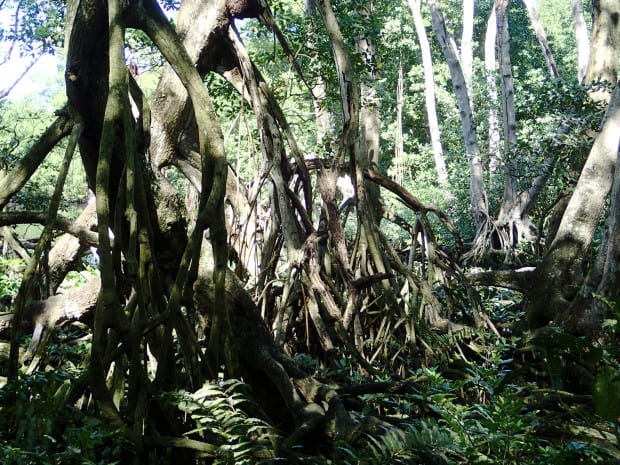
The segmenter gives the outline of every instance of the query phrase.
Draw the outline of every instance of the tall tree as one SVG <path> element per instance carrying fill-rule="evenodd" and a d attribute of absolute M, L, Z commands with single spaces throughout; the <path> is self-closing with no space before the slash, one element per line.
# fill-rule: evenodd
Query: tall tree
<path fill-rule="evenodd" d="M 484 57 L 486 74 L 487 93 L 489 98 L 488 115 L 487 119 L 488 123 L 489 171 L 491 175 L 495 174 L 501 162 L 500 147 L 499 147 L 501 139 L 499 129 L 498 103 L 497 78 L 496 42 L 497 34 L 497 7 L 495 2 L 494 2 L 489 15 L 485 35 Z"/>
<path fill-rule="evenodd" d="M 584 273 L 583 269 L 586 252 L 590 247 L 612 184 L 620 139 L 618 85 L 608 106 L 602 128 L 593 145 L 563 216 L 558 230 L 543 261 L 537 268 L 536 273 L 539 278 L 535 280 L 528 294 L 526 314 L 532 325 L 540 325 L 555 320 L 576 331 L 592 332 L 591 319 L 583 319 L 584 327 L 575 321 L 583 314 L 576 299 L 580 287 L 584 284 Z M 617 79 L 617 66 L 619 25 L 612 20 L 612 16 L 619 17 L 617 2 L 600 2 L 595 5 L 593 31 L 586 83 L 591 83 L 593 79 L 600 79 L 615 84 Z M 609 99 L 609 88 L 595 89 L 589 93 L 591 99 L 600 102 Z"/>
<path fill-rule="evenodd" d="M 435 83 L 431 51 L 421 12 L 421 0 L 409 0 L 409 5 L 413 18 L 416 32 L 420 46 L 424 75 L 425 93 L 426 111 L 429 128 L 429 132 L 437 176 L 439 184 L 445 189 L 449 189 L 448 182 L 448 175 L 441 141 L 441 137 L 436 107 L 436 100 Z"/>
<path fill-rule="evenodd" d="M 454 40 L 449 32 L 438 0 L 427 0 L 430 9 L 433 28 L 440 44 L 448 65 L 457 102 L 462 125 L 462 133 L 467 155 L 470 175 L 470 198 L 472 213 L 478 230 L 484 229 L 488 222 L 489 216 L 487 200 L 484 184 L 481 149 L 479 145 L 476 127 L 472 111 L 471 98 L 467 89 L 467 85 L 456 48 Z"/>
<path fill-rule="evenodd" d="M 460 57 L 464 75 L 467 86 L 468 92 L 471 98 L 472 108 L 473 111 L 473 87 L 472 83 L 473 67 L 473 40 L 474 28 L 475 6 L 475 0 L 463 0 L 463 22 L 460 49 L 461 54 Z"/>

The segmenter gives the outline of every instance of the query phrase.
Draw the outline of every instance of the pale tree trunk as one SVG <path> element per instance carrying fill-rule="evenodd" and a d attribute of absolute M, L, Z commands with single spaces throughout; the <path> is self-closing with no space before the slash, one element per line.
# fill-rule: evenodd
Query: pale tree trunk
<path fill-rule="evenodd" d="M 514 152 L 517 142 L 517 131 L 513 76 L 510 55 L 510 38 L 508 26 L 508 10 L 509 2 L 505 0 L 497 0 L 488 21 L 485 42 L 485 60 L 488 84 L 492 94 L 492 100 L 497 100 L 497 92 L 495 86 L 495 48 L 499 53 L 499 73 L 502 89 L 502 118 L 504 138 L 504 192 L 497 221 L 489 221 L 478 232 L 471 249 L 463 258 L 478 261 L 490 252 L 502 254 L 506 262 L 517 262 L 518 244 L 524 240 L 535 241 L 538 237 L 537 229 L 528 218 L 528 212 L 542 190 L 552 171 L 556 159 L 550 157 L 541 164 L 541 173 L 533 181 L 529 188 L 519 194 L 518 167 Z M 490 172 L 494 173 L 499 165 L 500 157 L 498 145 L 499 141 L 499 131 L 497 127 L 497 111 L 492 101 L 489 112 L 490 152 Z M 495 37 L 495 43 L 491 40 Z"/>
<path fill-rule="evenodd" d="M 550 158 L 541 163 L 541 173 L 532 183 L 529 189 L 519 193 L 518 167 L 514 152 L 517 142 L 517 129 L 515 105 L 513 76 L 510 55 L 510 38 L 508 26 L 508 0 L 496 1 L 497 13 L 497 47 L 500 52 L 500 73 L 502 85 L 502 108 L 504 135 L 505 181 L 503 198 L 494 233 L 495 247 L 499 246 L 506 255 L 505 260 L 509 262 L 514 260 L 517 245 L 524 240 L 533 241 L 537 239 L 537 229 L 528 218 L 529 210 L 542 190 L 552 170 L 555 159 Z"/>
<path fill-rule="evenodd" d="M 577 50 L 577 72 L 578 80 L 581 84 L 584 82 L 589 59 L 589 41 L 588 32 L 583 9 L 583 0 L 572 0 L 572 12 L 575 34 Z"/>
<path fill-rule="evenodd" d="M 620 35 L 620 28 L 618 24 L 620 16 L 620 3 L 616 0 L 600 0 L 592 2 L 593 25 L 589 61 L 585 79 L 586 84 L 598 81 L 606 82 L 613 86 L 617 82 L 618 59 Z M 597 102 L 608 102 L 611 94 L 611 87 L 593 89 L 590 93 L 590 98 Z"/>
<path fill-rule="evenodd" d="M 416 31 L 420 45 L 424 73 L 425 91 L 426 110 L 429 127 L 429 131 L 437 175 L 439 185 L 446 189 L 447 198 L 451 196 L 448 183 L 448 175 L 441 141 L 441 137 L 436 108 L 436 96 L 431 51 L 421 12 L 421 0 L 409 0 L 409 4 L 412 14 Z"/>
<path fill-rule="evenodd" d="M 322 76 L 317 76 L 312 86 L 313 100 L 313 105 L 315 114 L 315 118 L 317 126 L 317 143 L 322 144 L 324 140 L 328 137 L 331 132 L 333 127 L 332 116 L 328 109 L 326 104 L 327 90 L 326 84 Z"/>
<path fill-rule="evenodd" d="M 394 159 L 395 163 L 395 180 L 398 184 L 402 185 L 404 181 L 404 145 L 403 124 L 404 90 L 404 80 L 402 62 L 399 62 L 398 76 L 397 80 L 396 111 L 396 126 L 395 149 Z"/>
<path fill-rule="evenodd" d="M 461 61 L 464 77 L 467 84 L 467 88 L 470 99 L 470 103 L 473 113 L 474 109 L 474 98 L 472 85 L 473 63 L 473 43 L 474 21 L 475 0 L 463 0 L 463 21 L 461 43 Z"/>
<path fill-rule="evenodd" d="M 472 249 L 464 258 L 474 257 L 479 259 L 485 256 L 489 251 L 498 252 L 503 255 L 506 262 L 515 262 L 516 245 L 524 238 L 530 240 L 534 239 L 534 233 L 535 229 L 527 217 L 527 212 L 533 200 L 540 190 L 532 189 L 519 195 L 519 180 L 514 151 L 517 143 L 517 132 L 514 96 L 514 85 L 510 55 L 510 39 L 508 27 L 508 1 L 500 0 L 495 3 L 495 12 L 488 23 L 493 24 L 493 17 L 496 13 L 496 45 L 500 55 L 499 64 L 499 71 L 502 87 L 501 100 L 504 140 L 504 192 L 497 220 L 488 224 L 486 230 L 476 237 Z"/>
<path fill-rule="evenodd" d="M 510 220 L 508 212 L 514 209 L 518 189 L 517 168 L 513 153 L 517 141 L 516 126 L 516 118 L 514 98 L 514 85 L 510 55 L 510 37 L 508 27 L 508 0 L 500 0 L 496 2 L 497 8 L 497 27 L 498 33 L 497 37 L 498 49 L 500 53 L 500 72 L 502 88 L 502 109 L 504 140 L 505 174 L 505 178 L 503 199 L 499 217 L 500 221 Z"/>
<path fill-rule="evenodd" d="M 499 120 L 498 111 L 498 95 L 496 77 L 497 66 L 495 48 L 496 48 L 497 26 L 497 11 L 496 4 L 494 3 L 487 23 L 484 52 L 487 86 L 488 104 L 489 106 L 487 118 L 488 122 L 489 172 L 492 176 L 496 172 L 501 164 Z"/>
<path fill-rule="evenodd" d="M 343 269 L 347 283 L 348 299 L 342 319 L 345 328 L 353 321 L 356 316 L 359 293 L 353 284 L 350 263 L 356 262 L 363 273 L 376 273 L 387 276 L 392 270 L 380 244 L 380 232 L 372 208 L 372 204 L 364 177 L 364 166 L 373 155 L 364 152 L 363 147 L 370 148 L 369 144 L 360 140 L 361 103 L 360 90 L 343 36 L 329 0 L 324 0 L 316 4 L 322 16 L 331 44 L 339 83 L 343 115 L 343 128 L 340 144 L 340 149 L 336 157 L 333 172 L 326 170 L 323 179 L 324 184 L 319 189 L 327 204 L 333 205 L 337 171 L 344 163 L 348 154 L 352 166 L 351 173 L 355 194 L 359 230 L 351 261 L 345 248 L 337 257 Z M 328 225 L 332 234 L 332 241 L 339 242 L 344 246 L 342 229 L 335 215 L 328 216 Z M 393 299 L 391 290 L 394 286 L 386 279 L 382 279 L 385 295 Z M 313 281 L 313 287 L 318 290 L 320 286 Z M 310 271 L 311 279 L 319 278 Z"/>
<path fill-rule="evenodd" d="M 468 160 L 470 175 L 470 197 L 473 216 L 479 230 L 488 222 L 488 207 L 484 185 L 481 153 L 477 138 L 476 128 L 471 107 L 471 101 L 467 91 L 467 87 L 457 52 L 454 46 L 454 42 L 448 32 L 443 15 L 437 0 L 427 0 L 430 8 L 433 27 L 440 44 L 448 65 L 455 93 L 463 130 L 463 138 Z"/>
<path fill-rule="evenodd" d="M 533 203 L 540 193 L 552 171 L 555 161 L 555 157 L 551 156 L 541 164 L 541 173 L 533 182 L 530 188 L 518 195 L 518 168 L 514 152 L 517 141 L 513 78 L 510 57 L 510 48 L 508 22 L 508 1 L 501 0 L 496 3 L 498 19 L 498 49 L 500 53 L 500 73 L 502 84 L 502 104 L 505 146 L 505 186 L 504 195 L 497 223 L 497 231 L 501 244 L 507 253 L 506 259 L 511 260 L 514 254 L 516 245 L 523 240 L 534 241 L 538 239 L 538 233 L 537 229 L 528 218 L 528 213 Z M 552 78 L 558 78 L 558 70 L 547 40 L 546 34 L 540 22 L 534 3 L 530 0 L 523 0 L 528 10 L 531 22 L 546 60 Z"/>
<path fill-rule="evenodd" d="M 540 22 L 537 10 L 533 0 L 523 0 L 528 12 L 532 26 L 536 35 L 546 60 L 550 73 L 555 78 L 559 77 L 556 63 L 548 43 L 546 34 Z"/>

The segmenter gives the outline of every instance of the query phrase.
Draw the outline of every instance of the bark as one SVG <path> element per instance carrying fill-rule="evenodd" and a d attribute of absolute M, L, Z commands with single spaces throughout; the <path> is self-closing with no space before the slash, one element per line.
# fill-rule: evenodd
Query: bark
<path fill-rule="evenodd" d="M 572 14 L 575 33 L 577 51 L 577 76 L 580 83 L 584 82 L 589 60 L 589 53 L 590 47 L 587 27 L 584 14 L 583 5 L 583 0 L 572 0 Z"/>
<path fill-rule="evenodd" d="M 510 40 L 508 18 L 509 1 L 495 1 L 494 8 L 488 21 L 485 48 L 487 75 L 487 82 L 492 94 L 492 98 L 496 98 L 495 79 L 493 72 L 495 68 L 494 55 L 491 39 L 496 36 L 496 48 L 499 52 L 499 71 L 502 88 L 502 109 L 504 141 L 504 189 L 501 206 L 496 221 L 489 221 L 479 229 L 470 251 L 465 254 L 463 258 L 469 260 L 480 261 L 490 253 L 499 254 L 506 263 L 520 263 L 518 245 L 525 241 L 533 243 L 538 242 L 538 230 L 528 217 L 530 210 L 543 189 L 553 170 L 556 158 L 552 155 L 541 163 L 541 172 L 532 182 L 530 187 L 520 192 L 517 160 L 514 152 L 517 142 L 517 129 L 513 77 L 510 53 Z M 489 172 L 495 172 L 498 164 L 497 113 L 492 106 L 489 111 L 489 147 L 497 153 L 490 152 Z M 496 34 L 489 29 L 496 24 Z"/>
<path fill-rule="evenodd" d="M 195 120 L 192 114 L 192 106 L 186 90 L 169 64 L 165 66 L 153 100 L 150 150 L 152 165 L 160 183 L 167 185 L 167 181 L 161 173 L 170 165 L 176 166 L 190 181 L 196 189 L 201 190 L 201 157 L 199 151 Z M 199 74 L 204 76 L 231 58 L 232 52 L 228 36 L 229 19 L 225 13 L 225 2 L 211 3 L 188 1 L 181 4 L 176 29 L 191 60 L 195 63 Z M 240 260 L 244 270 L 251 273 L 260 266 L 260 254 L 250 239 L 257 234 L 254 210 L 248 206 L 248 199 L 243 199 L 245 190 L 236 179 L 236 175 L 229 170 L 227 181 L 227 197 L 234 211 L 234 224 L 230 226 L 238 230 L 230 232 L 237 239 L 231 241 L 231 246 Z M 201 24 L 200 28 L 196 29 L 194 24 Z M 165 190 L 172 190 L 169 185 Z"/>
<path fill-rule="evenodd" d="M 491 175 L 495 174 L 501 163 L 499 122 L 498 111 L 498 95 L 496 77 L 497 63 L 495 49 L 496 51 L 497 25 L 497 5 L 494 3 L 487 23 L 484 52 L 487 87 L 487 93 L 489 98 L 488 107 L 488 136 L 489 158 L 489 172 Z"/>
<path fill-rule="evenodd" d="M 226 289 L 236 338 L 244 349 L 241 353 L 241 361 L 247 381 L 254 385 L 268 383 L 254 393 L 265 405 L 284 405 L 284 409 L 271 409 L 278 416 L 272 419 L 281 427 L 292 432 L 282 441 L 282 446 L 285 450 L 302 440 L 306 435 L 320 431 L 331 409 L 337 409 L 341 411 L 342 432 L 351 428 L 353 423 L 335 395 L 330 403 L 320 407 L 321 397 L 313 397 L 324 388 L 305 373 L 295 367 L 279 350 L 265 327 L 258 310 L 245 289 L 232 273 L 228 273 L 226 280 Z M 213 303 L 213 288 L 210 275 L 209 251 L 205 250 L 200 276 L 194 285 L 194 297 L 199 311 L 206 311 Z M 312 386 L 313 396 L 306 390 Z M 329 396 L 328 391 L 322 394 Z"/>
<path fill-rule="evenodd" d="M 294 213 L 294 209 L 289 200 L 289 194 L 287 169 L 283 170 L 287 162 L 284 156 L 284 148 L 277 123 L 269 108 L 266 96 L 259 87 L 259 80 L 245 48 L 236 34 L 231 38 L 236 55 L 239 60 L 240 73 L 247 85 L 251 103 L 256 117 L 257 124 L 260 129 L 260 139 L 261 151 L 265 160 L 269 160 L 273 166 L 269 173 L 274 184 L 277 197 L 277 205 L 280 215 L 281 227 L 283 231 L 289 263 L 296 262 L 302 242 L 302 229 L 299 225 Z"/>
<path fill-rule="evenodd" d="M 452 194 L 449 194 L 448 175 L 443 150 L 441 143 L 441 137 L 437 115 L 436 104 L 436 98 L 431 51 L 430 46 L 424 25 L 421 12 L 421 0 L 409 0 L 409 5 L 414 21 L 416 32 L 420 45 L 424 75 L 426 107 L 426 111 L 429 127 L 429 131 L 437 175 L 439 185 L 446 189 L 446 197 L 448 201 Z M 473 14 L 473 0 L 471 2 Z"/>
<path fill-rule="evenodd" d="M 68 11 L 75 11 L 73 21 L 68 24 L 71 29 L 67 31 L 68 39 L 66 43 L 67 53 L 65 75 L 65 85 L 71 111 L 83 120 L 83 130 L 79 142 L 80 152 L 89 187 L 95 191 L 95 179 L 103 118 L 108 89 L 109 61 L 101 58 L 108 55 L 108 34 L 107 13 L 103 2 L 92 0 L 72 0 L 68 7 Z M 114 157 L 114 170 L 121 165 L 118 159 Z"/>
<path fill-rule="evenodd" d="M 400 61 L 399 64 L 397 82 L 396 107 L 396 129 L 395 142 L 394 163 L 395 179 L 399 184 L 403 184 L 404 180 L 404 142 L 403 119 L 404 95 L 404 79 L 402 61 Z"/>
<path fill-rule="evenodd" d="M 363 178 L 363 167 L 368 163 L 368 153 L 364 153 L 359 141 L 361 103 L 359 86 L 344 39 L 330 2 L 326 1 L 317 5 L 321 14 L 330 39 L 339 82 L 341 102 L 344 122 L 339 151 L 334 161 L 334 173 L 327 178 L 330 185 L 325 187 L 325 192 L 331 194 L 322 199 L 327 204 L 335 208 L 334 199 L 331 195 L 335 190 L 340 167 L 344 165 L 346 155 L 348 155 L 351 165 L 351 176 L 355 192 L 359 229 L 356 248 L 352 253 L 351 263 L 357 260 L 362 274 L 372 274 L 369 260 L 373 263 L 375 271 L 379 273 L 389 273 L 389 268 L 379 244 L 377 225 L 372 208 L 373 203 Z M 347 283 L 348 299 L 343 317 L 345 321 L 352 321 L 359 308 L 358 293 L 352 283 L 352 275 L 348 270 L 347 261 L 343 265 Z M 330 225 L 330 234 L 336 233 L 342 227 L 334 220 Z M 388 281 L 384 280 L 383 284 L 387 291 L 391 287 Z"/>
<path fill-rule="evenodd" d="M 67 273 L 76 266 L 83 255 L 92 247 L 96 247 L 98 243 L 97 234 L 92 231 L 96 225 L 95 205 L 91 202 L 74 223 L 60 215 L 56 217 L 53 228 L 66 232 L 56 242 L 49 252 L 48 259 L 48 267 L 43 278 L 48 281 L 50 290 L 53 294 L 62 282 Z M 46 213 L 24 212 L 2 212 L 0 216 L 0 225 L 29 224 L 45 224 L 46 218 Z M 26 254 L 23 258 L 29 258 Z"/>
<path fill-rule="evenodd" d="M 360 121 L 361 143 L 359 155 L 362 170 L 367 168 L 380 166 L 381 109 L 381 99 L 375 86 L 377 81 L 381 76 L 377 65 L 378 59 L 376 36 L 376 31 L 372 29 L 373 3 L 368 3 L 357 12 L 366 21 L 366 28 L 364 36 L 356 39 L 356 51 L 361 54 L 364 60 L 366 74 L 365 79 L 360 80 L 361 105 L 359 117 Z M 373 212 L 379 210 L 381 203 L 379 189 L 367 184 L 366 188 L 369 206 Z M 381 221 L 377 216 L 376 221 Z"/>
<path fill-rule="evenodd" d="M 537 230 L 528 217 L 528 212 L 544 185 L 551 170 L 542 170 L 546 176 L 538 176 L 529 189 L 519 194 L 519 187 L 518 166 L 514 152 L 517 144 L 517 128 L 513 77 L 510 53 L 510 39 L 508 23 L 508 2 L 499 0 L 496 4 L 497 14 L 497 48 L 500 53 L 499 68 L 502 86 L 502 109 L 504 136 L 504 165 L 505 169 L 504 178 L 504 190 L 502 202 L 494 230 L 491 234 L 492 249 L 499 250 L 505 255 L 504 260 L 508 262 L 518 261 L 516 254 L 516 248 L 523 239 L 534 243 L 537 239 Z M 540 164 L 544 169 L 547 164 Z"/>
<path fill-rule="evenodd" d="M 467 86 L 467 90 L 470 97 L 472 112 L 474 111 L 473 102 L 473 89 L 472 85 L 473 65 L 473 40 L 474 26 L 475 0 L 463 0 L 463 21 L 461 41 L 460 45 L 461 53 L 461 62 L 464 76 Z"/>
<path fill-rule="evenodd" d="M 187 92 L 170 64 L 166 64 L 153 99 L 152 110 L 151 142 L 152 162 L 157 172 L 179 159 L 189 158 L 188 150 L 199 151 L 195 145 L 197 136 L 192 115 L 192 109 Z M 220 0 L 214 4 L 196 1 L 183 1 L 178 14 L 176 29 L 182 40 L 189 57 L 203 76 L 213 68 L 221 59 L 214 44 L 226 38 L 229 24 L 228 18 L 222 14 L 225 8 L 225 0 Z M 195 21 L 201 25 L 198 30 L 194 30 Z"/>
<path fill-rule="evenodd" d="M 618 266 L 620 262 L 620 220 L 619 216 L 620 208 L 620 169 L 615 169 L 614 179 L 611 194 L 611 200 L 605 234 L 596 258 L 589 272 L 583 285 L 569 307 L 562 312 L 561 317 L 569 331 L 592 338 L 600 336 L 603 330 L 601 324 L 614 308 L 620 297 L 620 270 Z"/>
<path fill-rule="evenodd" d="M 467 274 L 467 277 L 473 285 L 484 286 L 491 286 L 511 289 L 523 293 L 527 292 L 530 288 L 533 277 L 534 267 L 526 267 L 514 270 L 502 270 L 480 271 Z"/>
<path fill-rule="evenodd" d="M 510 54 L 510 38 L 508 26 L 508 1 L 503 0 L 497 2 L 497 7 L 498 49 L 500 53 L 499 66 L 502 88 L 502 107 L 504 142 L 505 171 L 504 176 L 504 192 L 498 221 L 508 223 L 513 219 L 509 213 L 514 207 L 518 189 L 517 167 L 514 154 L 517 141 L 517 133 L 513 75 Z"/>
<path fill-rule="evenodd" d="M 100 263 L 101 287 L 93 328 L 93 338 L 91 348 L 90 377 L 93 396 L 98 405 L 103 417 L 118 428 L 124 423 L 121 414 L 113 401 L 112 394 L 106 382 L 106 375 L 108 368 L 104 360 L 111 329 L 125 329 L 127 324 L 120 306 L 120 299 L 116 291 L 115 264 L 109 232 L 112 226 L 111 200 L 115 195 L 115 190 L 110 189 L 112 172 L 111 168 L 113 155 L 116 148 L 123 147 L 123 137 L 131 137 L 125 133 L 128 128 L 125 122 L 125 115 L 129 112 L 127 79 L 123 53 L 124 39 L 124 30 L 121 18 L 121 5 L 119 0 L 111 0 L 108 5 L 108 32 L 109 86 L 105 108 L 100 139 L 100 144 L 95 175 L 95 190 L 99 246 L 98 251 Z M 124 156 L 132 156 L 123 151 Z"/>
<path fill-rule="evenodd" d="M 81 221 L 72 222 L 65 217 L 58 215 L 54 222 L 54 228 L 63 231 L 78 239 L 85 245 L 93 246 L 97 245 L 97 235 L 91 231 L 90 226 L 83 225 Z M 0 225 L 33 224 L 45 224 L 46 218 L 46 213 L 32 212 L 0 212 Z"/>
<path fill-rule="evenodd" d="M 57 326 L 73 321 L 86 321 L 92 318 L 100 291 L 101 283 L 99 279 L 95 278 L 82 285 L 65 293 L 51 296 L 44 300 L 33 302 L 26 310 L 26 321 L 33 330 L 33 334 L 28 351 L 32 355 L 41 350 L 39 346 L 44 332 L 53 330 Z"/>
<path fill-rule="evenodd" d="M 327 84 L 323 76 L 319 74 L 314 77 L 314 81 L 312 87 L 313 104 L 317 129 L 317 135 L 316 140 L 318 146 L 322 146 L 327 142 L 327 138 L 333 131 L 333 115 L 329 110 L 327 104 Z M 311 23 L 308 32 L 308 49 L 313 50 L 313 43 L 317 38 L 316 28 L 313 23 L 317 12 L 313 0 L 306 0 L 304 6 L 306 15 Z M 314 58 L 319 59 L 315 52 Z"/>
<path fill-rule="evenodd" d="M 592 4 L 593 23 L 588 66 L 585 78 L 586 83 L 602 82 L 607 84 L 607 88 L 594 88 L 590 93 L 590 98 L 597 102 L 609 103 L 611 91 L 617 80 L 618 58 L 620 47 L 620 3 L 614 0 L 594 0 Z"/>
<path fill-rule="evenodd" d="M 24 248 L 11 229 L 5 226 L 3 226 L 1 230 L 1 234 L 3 239 L 2 247 L 2 251 L 3 257 L 7 257 L 9 252 L 12 251 L 14 256 L 18 256 L 25 260 L 29 259 L 28 252 Z M 0 215 L 4 216 L 6 213 L 2 212 Z M 42 224 L 44 221 L 44 216 L 41 219 Z M 15 224 L 10 222 L 9 224 Z"/>
<path fill-rule="evenodd" d="M 609 306 L 618 301 L 620 296 L 620 169 L 616 168 L 611 196 L 611 202 L 605 242 L 602 246 L 600 252 L 602 256 L 597 262 L 602 264 L 600 282 L 597 287 L 592 309 L 588 312 L 585 306 L 583 315 L 577 315 L 577 326 L 588 334 L 592 334 L 598 330 L 603 319 L 609 312 Z M 620 166 L 619 160 L 617 158 L 616 167 Z"/>
<path fill-rule="evenodd" d="M 50 251 L 48 259 L 49 267 L 49 286 L 52 293 L 55 293 L 69 271 L 76 268 L 79 268 L 78 264 L 84 254 L 89 251 L 89 247 L 96 246 L 95 235 L 92 231 L 96 226 L 96 213 L 94 203 L 90 203 L 75 221 L 70 226 L 69 231 L 79 230 L 79 235 L 75 236 L 70 233 L 63 234 L 56 242 Z M 92 242 L 85 242 L 85 238 L 90 238 Z"/>
<path fill-rule="evenodd" d="M 449 68 L 461 120 L 463 133 L 463 138 L 467 154 L 470 173 L 470 196 L 472 212 L 476 225 L 480 228 L 488 221 L 488 207 L 484 185 L 481 152 L 478 141 L 476 128 L 471 107 L 471 101 L 461 66 L 451 37 L 447 30 L 444 18 L 437 0 L 427 0 L 430 8 L 433 27 L 438 39 Z"/>

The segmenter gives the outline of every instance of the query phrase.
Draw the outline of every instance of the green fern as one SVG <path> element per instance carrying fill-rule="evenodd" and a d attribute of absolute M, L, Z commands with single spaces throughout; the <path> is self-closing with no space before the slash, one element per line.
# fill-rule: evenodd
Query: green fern
<path fill-rule="evenodd" d="M 248 464 L 271 463 L 275 457 L 273 442 L 276 435 L 275 431 L 263 420 L 249 416 L 243 408 L 246 404 L 250 404 L 252 400 L 246 392 L 246 386 L 238 380 L 226 380 L 217 384 L 207 383 L 195 393 L 182 393 L 178 398 L 178 407 L 189 416 L 196 426 L 185 435 L 194 435 L 208 442 L 218 444 L 221 456 L 212 463 L 219 465 L 232 464 Z"/>

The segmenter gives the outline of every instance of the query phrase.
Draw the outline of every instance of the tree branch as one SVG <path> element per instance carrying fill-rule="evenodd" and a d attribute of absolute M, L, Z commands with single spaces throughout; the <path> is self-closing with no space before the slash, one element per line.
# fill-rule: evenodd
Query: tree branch
<path fill-rule="evenodd" d="M 531 280 L 536 267 L 525 267 L 515 270 L 484 271 L 471 273 L 466 276 L 473 285 L 486 286 L 492 286 L 510 289 L 520 292 L 526 292 L 531 286 Z"/>
<path fill-rule="evenodd" d="M 84 244 L 91 246 L 97 246 L 98 242 L 97 234 L 86 227 L 70 221 L 68 218 L 58 215 L 54 221 L 53 226 L 55 228 L 72 235 L 77 238 Z M 47 212 L 25 212 L 0 212 L 0 226 L 6 226 L 20 224 L 45 224 Z"/>

